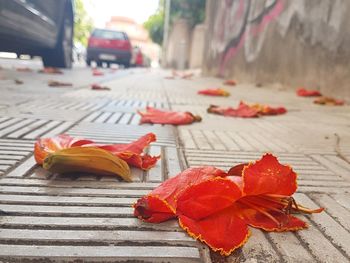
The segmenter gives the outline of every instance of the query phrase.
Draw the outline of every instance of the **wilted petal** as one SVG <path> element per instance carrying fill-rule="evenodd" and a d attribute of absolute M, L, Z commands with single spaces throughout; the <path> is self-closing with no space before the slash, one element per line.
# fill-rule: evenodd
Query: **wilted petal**
<path fill-rule="evenodd" d="M 38 164 L 42 164 L 44 159 L 46 158 L 49 153 L 52 153 L 57 151 L 60 150 L 72 147 L 82 146 L 83 145 L 93 143 L 93 141 L 77 138 L 72 137 L 66 134 L 62 134 L 57 136 L 49 138 L 41 138 L 36 141 L 34 148 L 34 155 L 35 159 Z"/>

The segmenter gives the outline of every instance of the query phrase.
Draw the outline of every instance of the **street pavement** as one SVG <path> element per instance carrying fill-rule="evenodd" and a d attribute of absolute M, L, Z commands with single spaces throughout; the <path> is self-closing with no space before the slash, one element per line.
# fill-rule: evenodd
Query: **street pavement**
<path fill-rule="evenodd" d="M 36 73 L 42 67 L 39 61 L 0 60 L 0 190 L 0 209 L 5 212 L 0 217 L 0 261 L 38 260 L 119 262 L 123 261 L 138 262 L 349 262 L 350 254 L 350 196 L 349 192 L 350 180 L 350 106 L 326 106 L 314 105 L 311 99 L 297 97 L 293 91 L 287 90 L 281 85 L 241 83 L 233 87 L 224 87 L 232 93 L 229 98 L 216 98 L 197 95 L 198 89 L 222 87 L 222 79 L 201 77 L 197 74 L 190 80 L 180 79 L 166 79 L 170 72 L 157 69 L 102 69 L 104 76 L 93 76 L 91 70 L 80 64 L 72 70 L 63 70 L 63 75 L 52 75 Z M 236 164 L 257 160 L 264 152 L 273 152 L 281 162 L 290 164 L 298 174 L 298 190 L 295 200 L 309 207 L 326 207 L 326 212 L 300 217 L 311 225 L 307 230 L 282 233 L 269 233 L 254 229 L 248 242 L 227 259 L 209 251 L 205 245 L 192 239 L 179 228 L 175 220 L 159 224 L 147 224 L 132 217 L 131 204 L 165 180 L 175 175 L 186 168 L 201 165 L 213 165 L 226 170 Z M 102 143 L 122 143 L 134 140 L 148 132 L 154 132 L 158 139 L 148 150 L 150 154 L 161 154 L 161 161 L 148 172 L 132 169 L 133 183 L 124 183 L 113 177 L 86 175 L 71 177 L 49 174 L 35 164 L 32 154 L 34 141 L 40 137 L 48 137 L 62 133 L 88 138 Z M 235 106 L 241 100 L 286 107 L 288 111 L 285 115 L 246 119 L 224 117 L 205 113 L 209 104 Z M 147 106 L 192 112 L 202 116 L 202 122 L 184 126 L 174 127 L 170 125 L 139 125 L 140 117 L 135 113 Z M 50 87 L 46 84 L 50 80 L 71 82 L 73 87 Z M 89 89 L 92 83 L 100 83 L 111 88 L 110 92 Z M 14 67 L 28 66 L 34 72 L 17 72 Z M 15 84 L 14 79 L 23 80 L 23 85 Z"/>

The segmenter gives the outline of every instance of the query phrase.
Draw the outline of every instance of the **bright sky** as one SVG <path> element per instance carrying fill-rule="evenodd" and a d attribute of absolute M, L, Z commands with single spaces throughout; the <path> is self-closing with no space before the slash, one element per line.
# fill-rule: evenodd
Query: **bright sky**
<path fill-rule="evenodd" d="M 139 23 L 142 23 L 146 21 L 150 15 L 154 14 L 158 7 L 159 0 L 83 0 L 87 11 L 91 17 L 94 21 L 96 27 L 104 27 L 106 22 L 109 21 L 111 16 L 122 16 L 131 18 L 135 20 Z"/>

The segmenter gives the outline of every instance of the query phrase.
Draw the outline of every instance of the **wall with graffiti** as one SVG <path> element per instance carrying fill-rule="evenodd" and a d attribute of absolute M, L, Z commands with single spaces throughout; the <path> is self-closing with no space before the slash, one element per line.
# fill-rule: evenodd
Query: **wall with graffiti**
<path fill-rule="evenodd" d="M 235 77 L 245 81 L 255 81 L 261 83 L 279 82 L 289 87 L 306 86 L 330 92 L 335 92 L 340 95 L 350 97 L 350 15 L 350 0 L 207 0 L 207 26 L 205 54 L 203 68 L 206 73 L 215 75 Z"/>

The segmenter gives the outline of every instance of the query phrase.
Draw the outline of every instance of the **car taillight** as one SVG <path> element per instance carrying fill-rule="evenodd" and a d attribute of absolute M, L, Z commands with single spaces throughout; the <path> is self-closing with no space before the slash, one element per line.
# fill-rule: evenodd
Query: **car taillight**
<path fill-rule="evenodd" d="M 89 38 L 88 42 L 88 46 L 91 47 L 97 46 L 98 45 L 98 41 L 94 40 L 96 39 L 90 38 Z"/>

